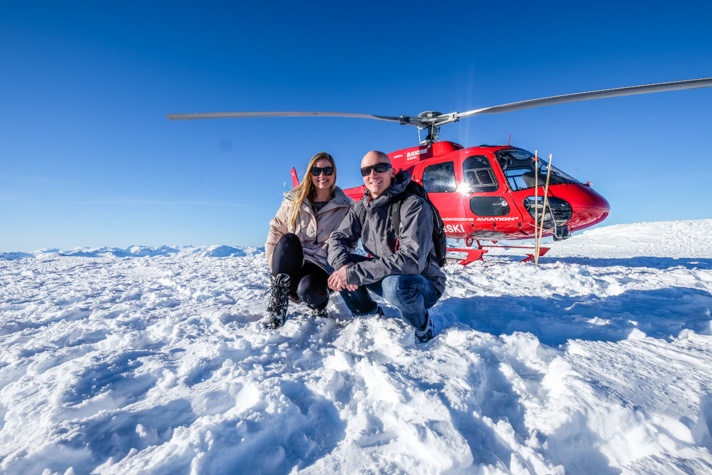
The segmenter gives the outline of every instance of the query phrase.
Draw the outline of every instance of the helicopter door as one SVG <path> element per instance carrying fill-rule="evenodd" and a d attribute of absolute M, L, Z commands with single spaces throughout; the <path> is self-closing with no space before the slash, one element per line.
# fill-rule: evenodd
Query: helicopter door
<path fill-rule="evenodd" d="M 510 203 L 511 197 L 507 192 L 507 187 L 499 185 L 496 174 L 487 157 L 483 155 L 474 155 L 466 158 L 462 163 L 463 182 L 461 186 L 463 193 L 468 198 L 469 210 L 474 217 L 477 229 L 499 232 L 503 224 L 521 220 L 521 216 L 514 203 Z"/>
<path fill-rule="evenodd" d="M 464 215 L 464 208 L 461 195 L 457 192 L 458 188 L 455 172 L 455 163 L 452 161 L 447 161 L 430 165 L 423 168 L 422 175 L 422 183 L 430 199 L 437 208 L 440 213 L 444 223 L 447 235 L 454 238 L 463 237 L 468 234 L 470 230 L 465 228 L 463 221 Z"/>

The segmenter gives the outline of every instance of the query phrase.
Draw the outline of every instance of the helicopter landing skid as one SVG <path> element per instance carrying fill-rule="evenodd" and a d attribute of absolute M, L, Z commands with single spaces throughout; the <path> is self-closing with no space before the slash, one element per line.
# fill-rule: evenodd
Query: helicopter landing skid
<path fill-rule="evenodd" d="M 535 248 L 528 246 L 512 246 L 490 245 L 482 245 L 478 243 L 480 247 L 476 248 L 447 248 L 447 259 L 456 261 L 460 264 L 464 266 L 476 261 L 482 261 L 484 255 L 489 251 L 485 248 L 498 248 L 507 249 L 514 248 L 534 250 Z M 521 262 L 531 262 L 535 257 L 534 253 L 527 253 L 525 257 Z M 539 257 L 545 255 L 550 249 L 549 247 L 539 247 Z"/>
<path fill-rule="evenodd" d="M 550 248 L 544 247 L 540 247 L 539 250 L 539 257 L 543 256 L 545 254 L 549 251 Z M 527 254 L 527 258 L 526 256 L 522 261 L 523 262 L 528 262 L 533 261 L 535 257 L 534 254 Z"/>
<path fill-rule="evenodd" d="M 469 248 L 447 248 L 447 254 L 446 258 L 449 260 L 453 260 L 464 266 L 478 260 L 483 260 L 483 255 L 488 252 L 487 250 L 480 248 L 473 249 Z"/>

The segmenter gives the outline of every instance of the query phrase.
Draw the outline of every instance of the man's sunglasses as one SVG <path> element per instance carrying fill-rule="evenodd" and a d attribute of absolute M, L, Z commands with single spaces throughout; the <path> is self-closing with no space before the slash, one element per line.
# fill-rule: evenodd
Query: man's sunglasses
<path fill-rule="evenodd" d="M 322 171 L 326 176 L 332 176 L 334 172 L 334 167 L 330 166 L 325 167 L 321 168 L 320 167 L 313 166 L 310 171 L 311 175 L 316 177 L 320 175 L 321 175 Z"/>
<path fill-rule="evenodd" d="M 372 170 L 378 173 L 383 173 L 387 171 L 392 168 L 391 163 L 379 163 L 372 166 L 368 166 L 360 168 L 362 176 L 366 176 L 370 175 Z"/>

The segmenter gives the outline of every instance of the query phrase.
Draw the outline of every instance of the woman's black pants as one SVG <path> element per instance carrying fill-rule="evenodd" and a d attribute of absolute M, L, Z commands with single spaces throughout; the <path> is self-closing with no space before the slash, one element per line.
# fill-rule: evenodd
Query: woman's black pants
<path fill-rule="evenodd" d="M 293 232 L 282 235 L 276 246 L 272 258 L 272 275 L 283 273 L 290 276 L 290 298 L 297 298 L 312 308 L 320 310 L 326 307 L 329 299 L 328 278 L 327 272 L 316 264 L 304 259 L 303 249 L 299 239 Z"/>

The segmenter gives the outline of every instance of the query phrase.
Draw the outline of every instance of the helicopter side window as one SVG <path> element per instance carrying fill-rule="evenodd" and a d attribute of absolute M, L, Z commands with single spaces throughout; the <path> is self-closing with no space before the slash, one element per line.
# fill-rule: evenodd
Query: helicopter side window
<path fill-rule="evenodd" d="M 510 212 L 510 208 L 508 202 L 503 197 L 497 196 L 474 196 L 470 201 L 470 208 L 473 213 L 478 216 L 488 217 L 493 216 L 507 216 Z"/>
<path fill-rule="evenodd" d="M 428 193 L 449 192 L 454 192 L 457 188 L 454 170 L 454 162 L 445 162 L 426 167 L 424 170 L 422 180 L 424 188 Z"/>
<path fill-rule="evenodd" d="M 492 169 L 487 158 L 484 156 L 469 156 L 463 163 L 463 174 L 468 192 L 493 192 L 498 189 L 498 185 Z"/>

